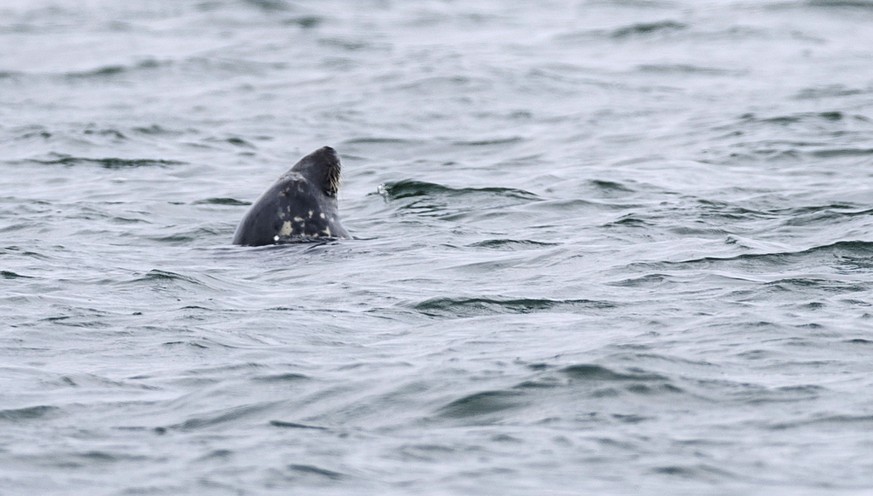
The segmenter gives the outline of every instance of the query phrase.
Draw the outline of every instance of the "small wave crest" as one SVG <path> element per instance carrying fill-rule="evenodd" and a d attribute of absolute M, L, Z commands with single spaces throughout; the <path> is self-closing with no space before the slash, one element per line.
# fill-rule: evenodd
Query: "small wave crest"
<path fill-rule="evenodd" d="M 458 420 L 493 421 L 496 416 L 505 417 L 516 415 L 535 404 L 538 412 L 548 411 L 564 401 L 565 392 L 576 401 L 588 401 L 624 395 L 662 396 L 671 397 L 685 392 L 673 380 L 663 375 L 632 367 L 621 371 L 597 364 L 581 363 L 556 369 L 535 367 L 534 376 L 507 388 L 466 393 L 440 407 L 436 412 L 439 417 Z M 638 415 L 614 415 L 619 420 L 626 423 L 637 423 L 644 419 Z"/>
<path fill-rule="evenodd" d="M 676 21 L 668 20 L 645 23 L 636 23 L 613 30 L 611 34 L 612 38 L 621 39 L 640 36 L 649 36 L 660 33 L 667 33 L 679 31 L 687 29 L 688 25 Z"/>
<path fill-rule="evenodd" d="M 164 167 L 184 164 L 186 162 L 162 159 L 133 159 L 112 157 L 102 158 L 78 157 L 61 155 L 57 158 L 43 160 L 37 159 L 30 159 L 29 162 L 45 165 L 61 165 L 66 166 L 95 165 L 107 169 L 120 169 L 146 167 Z"/>
<path fill-rule="evenodd" d="M 396 200 L 413 197 L 439 197 L 490 196 L 514 198 L 529 200 L 536 200 L 540 198 L 535 194 L 524 190 L 510 188 L 491 187 L 479 188 L 454 188 L 435 183 L 412 180 L 401 180 L 401 181 L 382 184 L 379 190 L 388 200 Z"/>
<path fill-rule="evenodd" d="M 43 418 L 60 410 L 59 408 L 46 405 L 39 405 L 30 407 L 7 409 L 0 410 L 0 421 L 7 421 L 14 422 L 31 420 Z"/>
<path fill-rule="evenodd" d="M 838 258 L 844 256 L 859 256 L 867 258 L 873 257 L 873 241 L 839 241 L 834 243 L 811 247 L 805 250 L 767 253 L 746 253 L 730 257 L 706 257 L 671 263 L 673 264 L 683 265 L 728 263 L 732 262 L 753 261 L 764 263 L 771 263 L 780 265 L 808 256 L 830 255 Z"/>
<path fill-rule="evenodd" d="M 410 180 L 382 184 L 378 189 L 378 193 L 382 195 L 388 203 L 395 203 L 400 212 L 413 214 L 423 217 L 429 217 L 458 222 L 459 218 L 466 218 L 492 215 L 496 210 L 501 215 L 505 214 L 508 208 L 540 201 L 539 196 L 527 191 L 513 188 L 495 187 L 471 188 L 454 188 L 435 183 Z"/>
<path fill-rule="evenodd" d="M 414 308 L 421 313 L 430 316 L 468 317 L 506 313 L 511 314 L 520 314 L 538 312 L 563 312 L 612 308 L 616 306 L 613 302 L 582 299 L 555 300 L 539 298 L 525 298 L 503 299 L 479 297 L 475 298 L 432 298 L 416 304 Z"/>

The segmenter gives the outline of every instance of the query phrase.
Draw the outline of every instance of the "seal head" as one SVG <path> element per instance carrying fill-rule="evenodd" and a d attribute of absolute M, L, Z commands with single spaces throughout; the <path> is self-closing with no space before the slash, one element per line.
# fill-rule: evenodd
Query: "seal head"
<path fill-rule="evenodd" d="M 233 244 L 251 246 L 325 240 L 351 237 L 341 224 L 338 216 L 337 197 L 341 167 L 340 160 L 334 148 L 325 146 L 304 157 L 298 162 L 255 201 L 238 226 L 234 235 Z"/>

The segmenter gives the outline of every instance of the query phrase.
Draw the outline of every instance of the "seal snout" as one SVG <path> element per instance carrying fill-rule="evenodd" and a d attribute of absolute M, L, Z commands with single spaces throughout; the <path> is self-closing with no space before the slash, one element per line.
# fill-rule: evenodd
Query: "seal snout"
<path fill-rule="evenodd" d="M 323 146 L 302 159 L 294 168 L 315 184 L 319 185 L 327 196 L 335 197 L 339 188 L 341 165 L 339 156 L 335 149 L 329 146 Z"/>
<path fill-rule="evenodd" d="M 339 162 L 339 157 L 335 149 L 329 146 L 323 146 L 314 152 L 311 156 L 317 157 L 323 160 Z"/>

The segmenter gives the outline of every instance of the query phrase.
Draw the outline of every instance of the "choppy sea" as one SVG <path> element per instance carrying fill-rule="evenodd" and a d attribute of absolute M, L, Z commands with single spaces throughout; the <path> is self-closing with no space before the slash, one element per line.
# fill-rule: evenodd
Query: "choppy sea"
<path fill-rule="evenodd" d="M 873 491 L 873 2 L 860 0 L 593 0 L 499 1 L 83 0 L 7 0 L 0 2 L 0 495 L 259 495 L 263 494 L 496 495 L 863 495 Z M 258 248 L 231 246 L 232 232 L 252 201 L 300 157 L 325 144 L 337 149 L 344 163 L 339 213 L 355 240 Z"/>

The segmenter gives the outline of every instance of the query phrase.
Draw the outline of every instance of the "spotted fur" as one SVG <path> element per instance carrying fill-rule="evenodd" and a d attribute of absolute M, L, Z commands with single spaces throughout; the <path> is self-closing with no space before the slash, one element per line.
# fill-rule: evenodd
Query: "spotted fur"
<path fill-rule="evenodd" d="M 233 239 L 233 244 L 253 246 L 351 237 L 339 222 L 337 203 L 341 166 L 337 152 L 329 147 L 322 147 L 303 158 L 277 180 L 251 207 L 238 226 Z"/>

